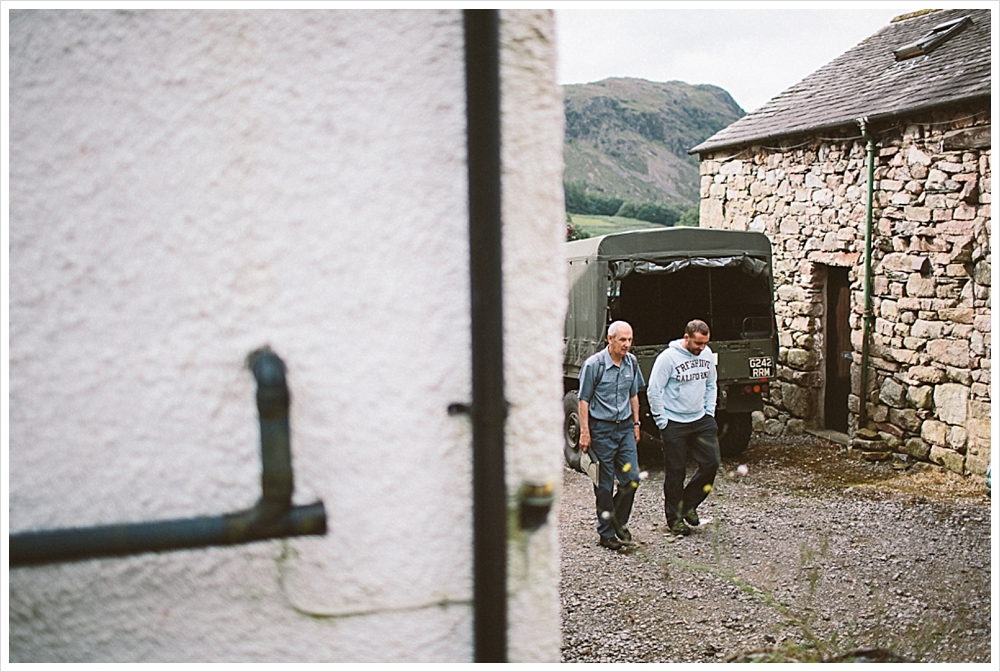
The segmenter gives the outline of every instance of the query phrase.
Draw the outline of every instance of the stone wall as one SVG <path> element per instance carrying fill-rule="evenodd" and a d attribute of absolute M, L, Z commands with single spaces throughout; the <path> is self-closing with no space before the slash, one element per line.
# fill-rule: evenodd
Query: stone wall
<path fill-rule="evenodd" d="M 786 143 L 786 148 L 755 146 L 701 156 L 701 226 L 762 231 L 770 236 L 774 251 L 776 306 L 780 348 L 778 372 L 764 412 L 756 417 L 755 428 L 773 434 L 793 434 L 823 426 L 825 298 L 827 268 L 847 267 L 851 284 L 851 341 L 854 351 L 849 402 L 849 433 L 883 442 L 889 450 L 937 463 L 959 473 L 984 474 L 990 459 L 991 294 L 990 112 L 968 109 L 901 120 L 871 129 L 877 141 L 873 219 L 873 325 L 867 395 L 868 427 L 858 428 L 867 178 L 865 144 L 858 129 L 845 128 L 838 138 L 814 137 Z"/>

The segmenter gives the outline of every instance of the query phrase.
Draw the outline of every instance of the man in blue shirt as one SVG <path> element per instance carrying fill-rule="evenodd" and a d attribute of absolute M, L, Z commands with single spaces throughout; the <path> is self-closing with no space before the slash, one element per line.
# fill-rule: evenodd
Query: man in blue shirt
<path fill-rule="evenodd" d="M 683 338 L 672 341 L 666 349 L 658 355 L 651 370 L 647 396 L 651 413 L 660 431 L 664 454 L 664 503 L 666 522 L 673 535 L 688 535 L 692 526 L 697 527 L 700 523 L 696 510 L 711 490 L 720 464 L 720 448 L 717 437 L 718 429 L 714 418 L 717 398 L 717 374 L 716 359 L 708 345 L 710 335 L 709 326 L 702 320 L 692 320 L 687 324 Z M 698 466 L 686 487 L 684 481 L 689 450 Z"/>
<path fill-rule="evenodd" d="M 607 333 L 608 346 L 586 360 L 579 373 L 579 416 L 581 420 L 580 448 L 599 463 L 599 479 L 595 487 L 600 545 L 611 550 L 621 549 L 623 541 L 632 541 L 627 526 L 639 481 L 637 447 L 640 434 L 638 389 L 645 385 L 636 357 L 629 352 L 632 345 L 633 331 L 628 322 L 616 321 L 609 325 Z M 615 478 L 619 489 L 613 494 Z"/>

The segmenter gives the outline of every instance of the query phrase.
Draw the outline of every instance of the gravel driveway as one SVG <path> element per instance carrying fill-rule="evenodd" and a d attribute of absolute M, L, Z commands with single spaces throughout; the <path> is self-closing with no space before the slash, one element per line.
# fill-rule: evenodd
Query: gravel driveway
<path fill-rule="evenodd" d="M 565 469 L 560 514 L 563 662 L 681 662 L 845 660 L 867 649 L 867 659 L 931 662 L 990 662 L 990 503 L 982 478 L 965 478 L 930 465 L 873 464 L 848 457 L 842 447 L 815 437 L 780 439 L 756 437 L 739 461 L 724 461 L 713 492 L 699 510 L 703 525 L 686 539 L 666 536 L 662 504 L 662 465 L 657 452 L 642 452 L 640 462 L 649 475 L 640 488 L 630 526 L 635 544 L 616 553 L 598 546 L 592 484 L 583 474 Z M 741 463 L 748 467 L 746 476 L 736 472 Z"/>

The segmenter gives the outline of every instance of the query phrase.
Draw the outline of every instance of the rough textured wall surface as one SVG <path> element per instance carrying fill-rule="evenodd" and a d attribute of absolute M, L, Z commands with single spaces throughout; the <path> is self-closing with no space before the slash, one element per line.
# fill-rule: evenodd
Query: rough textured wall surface
<path fill-rule="evenodd" d="M 860 434 L 876 448 L 938 463 L 958 473 L 984 474 L 990 459 L 991 355 L 991 155 L 989 111 L 966 109 L 900 121 L 891 128 L 876 129 L 873 217 L 873 324 L 870 373 L 866 393 L 870 432 Z M 780 362 L 765 412 L 756 416 L 755 428 L 773 434 L 793 434 L 823 426 L 824 354 L 825 325 L 830 313 L 825 303 L 826 267 L 850 268 L 853 363 L 851 367 L 850 431 L 858 440 L 867 179 L 865 142 L 857 138 L 807 138 L 788 148 L 758 146 L 702 158 L 701 226 L 766 232 L 773 242 Z"/>
<path fill-rule="evenodd" d="M 328 536 L 11 570 L 9 579 L 11 661 L 248 661 L 462 662 L 472 659 L 471 434 L 467 419 L 448 415 L 448 404 L 470 399 L 470 364 L 464 56 L 461 11 L 24 11 L 11 15 L 10 35 L 10 531 L 221 514 L 252 506 L 261 492 L 255 384 L 243 358 L 267 343 L 288 363 L 296 502 L 325 501 Z M 558 408 L 564 279 L 539 267 L 561 268 L 561 130 L 548 13 L 511 12 L 504 24 L 505 134 L 517 148 L 505 147 L 505 246 L 510 490 L 522 479 L 557 480 L 561 417 Z M 558 660 L 557 538 L 554 528 L 511 538 L 512 660 Z"/>
<path fill-rule="evenodd" d="M 563 124 L 562 91 L 555 83 L 555 33 L 550 10 L 502 11 L 501 15 L 502 59 L 502 169 L 503 173 L 505 390 L 508 403 L 506 476 L 511 515 L 508 530 L 508 648 L 510 661 L 543 660 L 559 662 L 561 646 L 557 507 L 549 511 L 549 523 L 533 533 L 519 530 L 517 496 L 523 486 L 541 484 L 562 487 L 562 369 L 563 335 L 568 289 L 564 269 L 565 215 L 562 179 Z M 553 418 L 559 418 L 558 431 L 553 432 Z"/>

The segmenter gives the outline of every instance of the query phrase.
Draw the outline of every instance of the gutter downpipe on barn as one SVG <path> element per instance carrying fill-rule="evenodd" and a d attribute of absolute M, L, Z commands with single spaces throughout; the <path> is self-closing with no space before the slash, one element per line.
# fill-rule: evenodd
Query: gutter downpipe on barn
<path fill-rule="evenodd" d="M 868 420 L 867 412 L 870 347 L 873 317 L 871 292 L 872 286 L 872 254 L 874 178 L 874 140 L 869 133 L 869 121 L 866 116 L 857 120 L 863 138 L 866 142 L 867 182 L 865 243 L 864 258 L 862 344 L 859 401 L 859 414 L 858 429 L 863 428 Z"/>
<path fill-rule="evenodd" d="M 507 497 L 505 481 L 504 433 L 507 408 L 504 392 L 502 281 L 501 148 L 499 10 L 463 10 L 466 80 L 471 317 L 472 389 L 471 414 L 473 451 L 474 641 L 476 662 L 507 662 Z"/>

